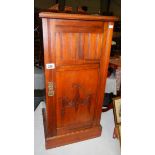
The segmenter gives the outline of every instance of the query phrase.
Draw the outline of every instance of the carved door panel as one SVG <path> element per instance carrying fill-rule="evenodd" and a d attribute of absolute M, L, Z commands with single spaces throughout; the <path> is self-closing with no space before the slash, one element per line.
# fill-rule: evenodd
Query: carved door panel
<path fill-rule="evenodd" d="M 71 69 L 66 67 L 66 68 L 61 69 L 57 70 L 56 77 L 57 93 L 56 91 L 57 97 L 57 128 L 63 128 L 63 132 L 65 130 L 76 130 L 79 128 L 89 127 L 91 126 L 93 122 L 95 106 L 96 102 L 97 89 L 99 82 L 99 66 L 98 64 L 92 65 L 74 66 L 73 65 Z"/>

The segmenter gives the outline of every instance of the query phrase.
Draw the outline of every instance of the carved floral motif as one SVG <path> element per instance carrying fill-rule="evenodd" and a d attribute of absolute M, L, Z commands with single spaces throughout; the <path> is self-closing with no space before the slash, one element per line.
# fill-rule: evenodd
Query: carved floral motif
<path fill-rule="evenodd" d="M 75 91 L 74 90 L 74 95 L 73 99 L 69 99 L 69 98 L 65 96 L 66 97 L 63 97 L 60 99 L 62 104 L 62 115 L 66 114 L 65 113 L 66 106 L 67 107 L 74 107 L 76 112 L 77 111 L 78 111 L 79 106 L 80 104 L 87 105 L 88 107 L 88 111 L 90 111 L 92 96 L 92 94 L 86 95 L 86 97 L 82 98 L 80 95 L 80 90 L 81 86 L 78 84 L 73 84 L 72 87 L 73 87 Z"/>

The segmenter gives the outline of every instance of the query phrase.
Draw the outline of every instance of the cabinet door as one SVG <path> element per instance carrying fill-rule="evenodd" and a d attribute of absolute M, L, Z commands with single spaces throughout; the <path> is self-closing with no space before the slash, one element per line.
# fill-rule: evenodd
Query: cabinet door
<path fill-rule="evenodd" d="M 55 36 L 56 37 L 55 42 L 56 64 L 56 98 L 57 120 L 57 133 L 61 134 L 69 132 L 86 128 L 90 128 L 93 124 L 95 109 L 97 104 L 98 88 L 100 81 L 100 58 L 102 46 L 103 38 L 103 23 L 99 22 L 94 23 L 89 21 L 71 21 L 73 22 L 57 20 L 55 30 L 56 31 Z"/>
<path fill-rule="evenodd" d="M 56 88 L 57 100 L 57 127 L 59 128 L 63 128 L 63 132 L 65 130 L 74 130 L 74 129 L 91 127 L 93 122 L 94 117 L 94 113 L 96 102 L 97 90 L 99 82 L 99 66 L 98 64 L 94 65 L 84 65 L 80 66 L 64 67 L 61 69 L 57 70 L 56 77 L 56 82 L 57 90 Z"/>

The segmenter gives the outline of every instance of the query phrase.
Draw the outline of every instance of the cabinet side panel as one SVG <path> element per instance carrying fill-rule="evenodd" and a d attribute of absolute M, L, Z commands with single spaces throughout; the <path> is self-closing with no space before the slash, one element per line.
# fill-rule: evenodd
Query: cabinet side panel
<path fill-rule="evenodd" d="M 55 100 L 55 96 L 50 96 L 48 95 L 49 87 L 48 89 L 49 82 L 55 82 L 55 70 L 47 69 L 46 64 L 53 63 L 55 63 L 55 36 L 54 32 L 55 22 L 54 20 L 46 19 L 43 18 L 42 20 L 43 30 L 44 50 L 44 59 L 45 79 L 46 97 L 46 130 L 47 136 L 53 136 L 57 134 L 56 129 L 56 110 L 55 105 L 56 107 Z"/>
<path fill-rule="evenodd" d="M 104 98 L 104 94 L 106 81 L 108 69 L 109 61 L 110 57 L 111 45 L 113 32 L 114 22 L 105 22 L 104 30 L 103 43 L 103 47 L 101 48 L 102 52 L 101 51 L 100 66 L 100 83 L 98 91 L 97 104 L 96 106 L 95 117 L 94 125 L 99 125 L 100 123 L 101 114 L 102 110 L 102 106 Z"/>

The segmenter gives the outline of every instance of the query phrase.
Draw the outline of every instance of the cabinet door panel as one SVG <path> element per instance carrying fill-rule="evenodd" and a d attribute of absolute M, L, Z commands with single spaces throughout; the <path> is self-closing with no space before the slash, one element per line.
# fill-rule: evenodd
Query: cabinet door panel
<path fill-rule="evenodd" d="M 58 32 L 55 34 L 56 38 L 56 64 L 59 65 L 79 64 L 90 63 L 95 63 L 92 61 L 99 61 L 101 54 L 103 37 L 103 33 L 77 33 L 79 32 L 74 33 Z"/>
<path fill-rule="evenodd" d="M 86 124 L 91 125 L 93 121 L 96 101 L 97 89 L 99 82 L 99 65 L 97 64 L 94 64 L 90 65 L 85 66 L 87 67 L 81 66 L 63 67 L 63 69 L 57 69 L 56 75 L 57 99 L 57 127 L 60 128 L 67 128 L 71 130 L 72 129 L 79 128 L 85 126 Z"/>

